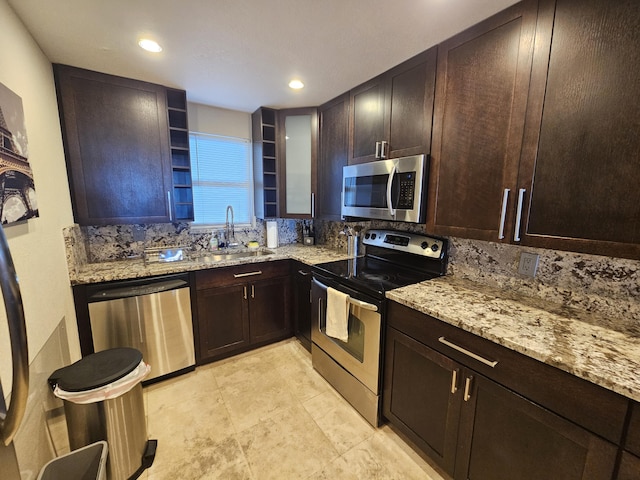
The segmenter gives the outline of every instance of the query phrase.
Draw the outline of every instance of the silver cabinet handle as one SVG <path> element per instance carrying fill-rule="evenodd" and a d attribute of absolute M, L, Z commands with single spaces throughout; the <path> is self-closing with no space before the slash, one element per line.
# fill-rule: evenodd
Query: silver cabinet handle
<path fill-rule="evenodd" d="M 261 275 L 262 273 L 262 271 L 256 271 L 252 272 L 237 274 L 233 274 L 234 278 L 241 278 L 250 276 Z"/>
<path fill-rule="evenodd" d="M 521 240 L 520 235 L 520 231 L 522 216 L 522 211 L 524 196 L 526 189 L 519 189 L 518 200 L 517 212 L 516 217 L 516 222 L 514 234 L 514 241 L 518 242 Z"/>
<path fill-rule="evenodd" d="M 0 263 L 6 267 L 0 270 L 0 286 L 5 306 L 8 325 L 12 365 L 13 384 L 11 390 L 9 409 L 5 412 L 4 398 L 0 399 L 0 439 L 7 447 L 12 441 L 25 413 L 27 404 L 29 383 L 29 372 L 27 334 L 22 301 L 17 276 L 3 229 L 0 226 Z M 4 395 L 0 389 L 0 394 Z"/>
<path fill-rule="evenodd" d="M 464 401 L 467 402 L 471 397 L 471 393 L 473 378 L 473 376 L 468 376 L 465 380 Z"/>
<path fill-rule="evenodd" d="M 251 298 L 254 299 L 255 297 L 255 287 L 252 283 L 251 288 Z"/>
<path fill-rule="evenodd" d="M 379 143 L 381 143 L 380 159 L 386 159 L 387 157 L 386 151 L 387 149 L 388 143 L 387 141 L 383 141 Z"/>
<path fill-rule="evenodd" d="M 298 273 L 303 276 L 307 276 L 310 275 L 311 272 L 306 272 L 303 270 L 298 270 Z"/>
<path fill-rule="evenodd" d="M 315 193 L 311 193 L 311 217 L 314 218 L 315 218 Z"/>
<path fill-rule="evenodd" d="M 173 212 L 171 196 L 171 191 L 167 191 L 168 204 L 169 214 L 169 218 L 172 223 L 173 220 Z"/>
<path fill-rule="evenodd" d="M 451 389 L 451 393 L 454 394 L 456 393 L 457 389 L 457 385 L 458 369 L 454 369 L 452 372 Z"/>
<path fill-rule="evenodd" d="M 498 361 L 491 361 L 484 358 L 472 352 L 449 341 L 443 336 L 438 338 L 439 342 L 450 347 L 451 348 L 472 358 L 480 362 L 493 368 L 498 364 Z"/>
<path fill-rule="evenodd" d="M 319 297 L 318 300 L 318 331 L 321 332 L 322 314 L 322 297 Z"/>
<path fill-rule="evenodd" d="M 380 141 L 376 142 L 375 153 L 375 157 L 376 159 L 380 159 L 381 157 L 380 149 L 381 143 L 382 142 L 378 142 Z"/>
<path fill-rule="evenodd" d="M 246 285 L 244 286 L 243 287 L 243 296 L 244 300 L 247 300 L 248 296 L 247 298 L 247 289 Z"/>
<path fill-rule="evenodd" d="M 503 194 L 500 223 L 498 239 L 504 239 L 504 232 L 506 217 L 507 203 L 510 190 L 511 189 L 505 188 Z"/>

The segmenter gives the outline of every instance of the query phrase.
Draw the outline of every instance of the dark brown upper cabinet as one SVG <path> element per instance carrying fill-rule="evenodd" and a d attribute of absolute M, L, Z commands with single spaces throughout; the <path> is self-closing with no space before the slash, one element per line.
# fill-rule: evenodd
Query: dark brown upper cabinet
<path fill-rule="evenodd" d="M 355 88 L 350 92 L 349 163 L 352 164 L 425 153 L 429 153 L 431 142 L 431 132 L 436 59 L 436 48 L 434 47 L 412 58 L 383 74 Z"/>
<path fill-rule="evenodd" d="M 635 2 L 611 2 L 606 0 L 558 1 L 544 6 L 536 35 L 536 47 L 530 97 L 532 101 L 527 112 L 527 124 L 518 187 L 525 191 L 522 211 L 521 244 L 533 246 L 640 259 L 640 137 L 637 132 L 640 119 L 640 75 L 640 10 Z"/>
<path fill-rule="evenodd" d="M 427 228 L 431 233 L 495 241 L 510 240 L 514 228 L 515 196 L 528 96 L 537 13 L 537 1 L 526 0 L 505 10 L 438 45 L 438 56 Z"/>
<path fill-rule="evenodd" d="M 348 164 L 348 132 L 349 110 L 349 94 L 346 93 L 324 104 L 319 107 L 319 145 L 317 175 L 316 217 L 321 219 L 337 221 L 341 220 L 342 168 Z"/>
<path fill-rule="evenodd" d="M 174 220 L 172 200 L 173 187 L 167 103 L 167 90 L 162 86 L 62 65 L 54 65 L 54 70 L 75 222 L 84 225 L 95 225 L 169 222 Z M 187 162 L 184 171 L 189 175 Z"/>

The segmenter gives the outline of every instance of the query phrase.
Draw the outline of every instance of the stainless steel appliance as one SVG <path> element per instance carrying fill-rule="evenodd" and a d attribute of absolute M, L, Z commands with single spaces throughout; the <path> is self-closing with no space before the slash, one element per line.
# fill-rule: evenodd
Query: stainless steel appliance
<path fill-rule="evenodd" d="M 419 223 L 424 223 L 426 214 L 425 210 L 427 181 L 429 167 L 428 156 L 422 155 L 405 157 L 347 166 L 343 167 L 342 205 L 341 211 L 342 217 L 355 217 Z"/>
<path fill-rule="evenodd" d="M 388 230 L 369 230 L 364 234 L 363 241 L 367 248 L 366 255 L 355 258 L 316 265 L 312 268 L 313 277 L 312 290 L 312 362 L 315 369 L 375 427 L 380 424 L 381 367 L 383 338 L 385 323 L 385 291 L 434 278 L 446 274 L 447 244 L 446 240 L 411 233 Z M 328 292 L 330 288 L 347 295 L 348 333 L 346 341 L 327 334 L 327 312 Z"/>
<path fill-rule="evenodd" d="M 29 376 L 28 352 L 25 320 L 18 280 L 4 232 L 0 225 L 0 287 L 3 297 L 8 325 L 11 349 L 13 383 L 8 410 L 6 406 L 4 392 L 0 381 L 0 470 L 2 478 L 6 480 L 17 480 L 21 478 L 13 441 L 26 409 L 28 394 Z"/>
<path fill-rule="evenodd" d="M 139 280 L 131 280 L 91 286 L 87 288 L 88 307 L 94 350 L 96 352 L 118 347 L 132 347 L 141 351 L 145 360 L 152 368 L 151 373 L 145 383 L 195 369 L 194 339 L 188 274 L 178 274 Z"/>

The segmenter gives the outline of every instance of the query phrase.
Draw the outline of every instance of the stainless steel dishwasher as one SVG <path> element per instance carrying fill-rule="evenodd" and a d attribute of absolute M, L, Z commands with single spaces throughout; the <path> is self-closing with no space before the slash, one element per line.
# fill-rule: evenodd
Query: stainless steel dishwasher
<path fill-rule="evenodd" d="M 194 342 L 188 273 L 136 280 L 121 281 L 89 287 L 87 291 L 90 322 L 95 352 L 117 347 L 132 347 L 141 351 L 144 359 L 151 367 L 151 374 L 144 383 L 184 372 L 195 368 Z"/>

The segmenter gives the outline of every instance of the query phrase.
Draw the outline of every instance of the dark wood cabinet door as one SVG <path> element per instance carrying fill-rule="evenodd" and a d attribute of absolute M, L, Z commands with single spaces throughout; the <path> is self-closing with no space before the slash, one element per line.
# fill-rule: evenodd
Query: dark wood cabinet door
<path fill-rule="evenodd" d="M 92 225 L 169 222 L 171 206 L 169 200 L 172 183 L 171 161 L 169 148 L 166 89 L 161 86 L 56 64 L 54 68 L 75 220 L 82 225 Z"/>
<path fill-rule="evenodd" d="M 640 457 L 640 403 L 632 402 L 631 409 L 631 416 L 629 422 L 627 433 L 624 445 L 625 449 Z M 639 476 L 640 478 L 640 471 Z"/>
<path fill-rule="evenodd" d="M 294 263 L 293 278 L 293 290 L 292 294 L 293 302 L 292 313 L 294 317 L 294 332 L 296 336 L 307 350 L 311 352 L 311 281 L 312 279 L 310 267 L 298 262 Z"/>
<path fill-rule="evenodd" d="M 249 344 L 249 316 L 247 299 L 248 295 L 247 285 L 231 285 L 233 286 L 220 287 L 197 290 L 197 312 L 200 353 L 199 364 L 214 358 L 220 358 L 228 355 L 237 350 L 245 349 Z"/>
<path fill-rule="evenodd" d="M 640 458 L 625 451 L 622 454 L 621 460 L 616 480 L 638 480 L 640 477 Z"/>
<path fill-rule="evenodd" d="M 386 139 L 384 119 L 386 86 L 384 76 L 379 76 L 350 91 L 350 108 L 349 163 L 352 164 L 376 161 L 376 143 Z"/>
<path fill-rule="evenodd" d="M 446 472 L 453 474 L 461 396 L 457 388 L 461 368 L 454 361 L 392 328 L 387 328 L 383 401 L 383 414 L 419 448 L 439 463 Z"/>
<path fill-rule="evenodd" d="M 428 230 L 436 234 L 499 241 L 502 205 L 505 189 L 509 189 L 505 219 L 505 232 L 513 232 L 515 193 L 527 102 L 537 13 L 537 1 L 526 0 L 509 8 L 448 40 L 438 46 L 432 153 L 429 192 Z"/>
<path fill-rule="evenodd" d="M 541 110 L 531 112 L 531 132 L 539 132 L 539 138 L 533 137 L 523 159 L 520 186 L 530 194 L 530 204 L 524 207 L 523 244 L 591 253 L 640 258 L 640 138 L 638 131 L 640 84 L 640 10 L 635 2 L 613 2 L 606 0 L 557 0 L 551 42 L 542 42 L 535 54 L 545 73 L 537 82 L 545 88 L 544 104 Z M 548 28 L 537 37 L 549 35 Z"/>
<path fill-rule="evenodd" d="M 386 138 L 388 145 L 387 157 L 392 158 L 429 153 L 431 149 L 431 131 L 433 112 L 437 47 L 433 47 L 389 71 L 386 75 L 387 81 L 387 87 L 385 107 L 385 128 L 389 129 Z"/>
<path fill-rule="evenodd" d="M 617 447 L 593 434 L 535 404 L 490 380 L 470 370 L 465 370 L 463 379 L 465 384 L 469 382 L 469 396 L 465 396 L 461 412 L 455 478 L 461 480 L 538 480 L 544 478 L 570 480 L 607 480 L 612 477 L 616 461 Z"/>
<path fill-rule="evenodd" d="M 291 336 L 291 327 L 289 306 L 290 302 L 290 279 L 281 277 L 261 281 L 249 284 L 247 287 L 249 291 L 250 333 L 251 343 L 259 343 Z"/>
<path fill-rule="evenodd" d="M 349 94 L 347 93 L 319 107 L 319 149 L 317 173 L 316 218 L 337 221 L 341 219 L 342 170 L 348 163 L 348 133 L 349 111 Z"/>

